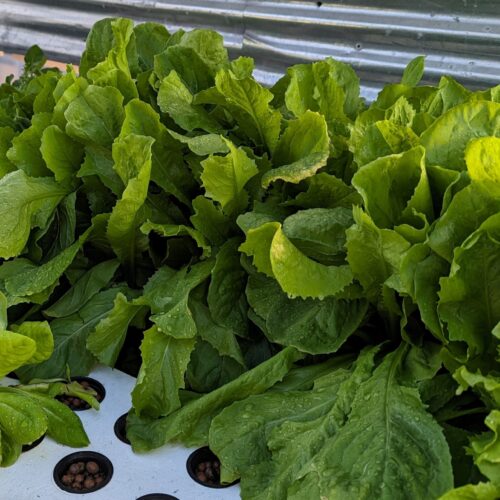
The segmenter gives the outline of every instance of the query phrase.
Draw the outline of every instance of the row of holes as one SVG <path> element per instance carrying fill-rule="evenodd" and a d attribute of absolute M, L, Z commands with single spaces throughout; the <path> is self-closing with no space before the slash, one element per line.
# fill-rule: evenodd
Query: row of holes
<path fill-rule="evenodd" d="M 53 477 L 58 487 L 68 492 L 81 494 L 94 492 L 106 486 L 112 478 L 113 472 L 113 465 L 107 457 L 99 453 L 88 451 L 80 451 L 71 454 L 60 460 L 54 469 Z M 105 477 L 100 483 L 91 488 L 78 490 L 69 485 L 63 483 L 63 476 L 68 472 L 70 465 L 78 463 L 96 462 Z M 218 482 L 208 482 L 200 480 L 198 467 L 202 464 L 213 464 L 217 462 L 217 467 L 221 465 L 217 458 L 207 446 L 194 451 L 188 458 L 186 465 L 187 471 L 191 478 L 199 484 L 212 488 L 225 488 L 233 485 L 223 485 Z M 114 432 L 117 438 L 124 443 L 130 445 L 130 441 L 126 437 L 126 413 L 118 418 L 114 425 Z M 71 380 L 84 381 L 99 394 L 99 400 L 103 401 L 106 394 L 104 386 L 96 380 L 88 377 L 75 377 Z M 140 497 L 136 500 L 179 500 L 175 497 L 167 494 L 155 493 Z M 67 405 L 74 411 L 83 411 L 91 408 L 85 404 L 70 405 L 66 400 Z M 44 435 L 36 441 L 22 448 L 24 452 L 32 449 L 42 442 Z M 60 398 L 64 401 L 64 397 Z"/>

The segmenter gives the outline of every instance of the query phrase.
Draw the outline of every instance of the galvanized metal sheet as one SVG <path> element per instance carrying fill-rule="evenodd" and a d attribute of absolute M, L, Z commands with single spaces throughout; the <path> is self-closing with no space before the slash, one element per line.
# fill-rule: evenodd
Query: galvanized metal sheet
<path fill-rule="evenodd" d="M 0 50 L 21 52 L 36 42 L 53 58 L 76 63 L 83 48 L 86 34 L 94 22 L 105 16 L 127 16 L 139 21 L 154 21 L 162 23 L 170 30 L 200 27 L 215 29 L 222 33 L 232 55 L 248 55 L 255 58 L 257 79 L 271 85 L 289 65 L 331 56 L 354 65 L 362 80 L 364 95 L 370 99 L 385 82 L 398 80 L 406 63 L 418 54 L 427 55 L 426 82 L 436 82 L 443 73 L 450 74 L 469 86 L 476 88 L 497 84 L 500 80 L 500 0 L 422 0 L 414 2 L 395 0 L 292 1 L 232 0 L 67 0 L 0 0 Z"/>

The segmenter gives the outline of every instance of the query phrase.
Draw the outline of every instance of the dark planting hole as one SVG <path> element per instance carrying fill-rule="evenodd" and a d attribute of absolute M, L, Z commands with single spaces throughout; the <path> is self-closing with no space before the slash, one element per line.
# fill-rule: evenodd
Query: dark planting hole
<path fill-rule="evenodd" d="M 220 484 L 220 461 L 212 451 L 207 446 L 196 450 L 189 456 L 186 464 L 188 473 L 193 480 L 204 486 L 212 488 L 225 488 L 237 483 L 239 481 L 229 484 Z"/>
<path fill-rule="evenodd" d="M 319 2 L 316 2 L 317 7 L 321 7 L 322 6 L 322 2 L 321 1 L 317 1 Z"/>
<path fill-rule="evenodd" d="M 107 485 L 111 479 L 113 474 L 113 466 L 110 460 L 102 454 L 89 451 L 82 451 L 73 453 L 61 459 L 55 467 L 53 474 L 54 480 L 60 489 L 71 493 L 82 494 L 96 491 Z"/>
<path fill-rule="evenodd" d="M 128 414 L 126 413 L 125 413 L 117 419 L 114 425 L 114 432 L 117 438 L 124 443 L 130 446 L 130 442 L 126 436 L 126 419 Z"/>
<path fill-rule="evenodd" d="M 136 499 L 138 500 L 179 500 L 178 498 L 171 495 L 159 493 L 153 493 L 151 494 L 147 494 Z"/>
<path fill-rule="evenodd" d="M 360 43 L 356 43 L 356 46 L 355 46 L 357 50 L 360 50 L 362 48 L 362 44 Z"/>
<path fill-rule="evenodd" d="M 89 377 L 79 376 L 71 377 L 72 382 L 73 381 L 79 382 L 84 388 L 88 389 L 90 388 L 96 391 L 97 395 L 95 397 L 99 403 L 103 401 L 105 397 L 106 393 L 104 386 L 98 381 L 94 379 Z M 80 411 L 87 410 L 91 408 L 89 404 L 85 401 L 77 397 L 67 395 L 57 396 L 57 399 L 74 411 Z"/>
<path fill-rule="evenodd" d="M 39 445 L 43 440 L 45 438 L 45 434 L 44 434 L 36 440 L 31 443 L 32 444 L 27 444 L 22 446 L 22 451 L 23 453 L 31 450 Z"/>

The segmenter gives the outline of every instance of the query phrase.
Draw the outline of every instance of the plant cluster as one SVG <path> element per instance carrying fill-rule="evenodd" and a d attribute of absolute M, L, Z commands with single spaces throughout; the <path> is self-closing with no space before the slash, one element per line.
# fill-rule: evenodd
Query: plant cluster
<path fill-rule="evenodd" d="M 142 452 L 176 441 L 191 445 L 208 444 L 221 461 L 221 480 L 229 483 L 241 477 L 241 496 L 246 499 L 498 498 L 500 494 L 500 372 L 498 362 L 500 328 L 500 87 L 472 92 L 445 75 L 436 86 L 419 85 L 424 69 L 423 56 L 410 62 L 399 83 L 388 83 L 369 106 L 359 97 L 359 81 L 352 67 L 332 59 L 294 66 L 269 90 L 253 79 L 254 60 L 243 56 L 230 61 L 220 34 L 205 30 L 171 33 L 154 22 L 135 25 L 128 19 L 103 19 L 92 28 L 77 72 L 69 65 L 66 72 L 43 68 L 45 58 L 36 46 L 28 52 L 23 76 L 0 86 L 0 376 L 15 370 L 22 382 L 85 374 L 97 363 L 132 367 L 135 357 L 129 343 L 140 342 L 140 364 L 126 429 L 135 451 Z M 10 444 L 29 442 L 42 434 L 40 411 L 23 424 L 6 409 L 28 404 L 29 398 L 0 389 L 1 464 L 13 463 Z"/>

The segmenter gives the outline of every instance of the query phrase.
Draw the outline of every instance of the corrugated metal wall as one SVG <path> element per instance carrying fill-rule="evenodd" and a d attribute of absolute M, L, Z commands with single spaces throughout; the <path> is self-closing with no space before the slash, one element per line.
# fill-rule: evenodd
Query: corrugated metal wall
<path fill-rule="evenodd" d="M 398 80 L 405 64 L 416 55 L 427 54 L 426 81 L 436 81 L 442 73 L 451 74 L 468 86 L 477 87 L 498 84 L 500 80 L 500 0 L 354 0 L 311 2 L 306 1 L 218 0 L 181 0 L 177 2 L 164 0 L 0 0 L 0 49 L 7 51 L 23 51 L 34 43 L 40 45 L 54 59 L 76 62 L 83 48 L 86 34 L 94 22 L 105 16 L 127 16 L 139 21 L 151 20 L 165 24 L 170 30 L 204 27 L 216 29 L 224 35 L 228 47 L 233 55 L 245 54 L 254 57 L 257 63 L 257 78 L 267 84 L 274 82 L 287 66 L 298 62 L 309 61 L 331 56 L 354 64 L 362 80 L 364 95 L 370 99 L 385 82 Z"/>

